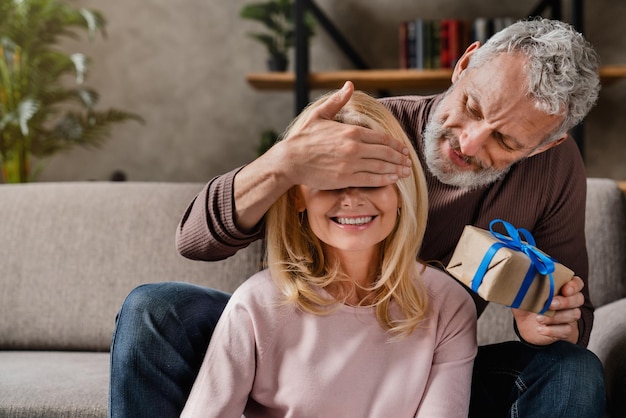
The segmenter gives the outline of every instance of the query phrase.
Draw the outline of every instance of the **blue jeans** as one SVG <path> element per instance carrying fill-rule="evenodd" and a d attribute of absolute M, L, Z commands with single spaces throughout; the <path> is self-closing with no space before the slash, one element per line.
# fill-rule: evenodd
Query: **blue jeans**
<path fill-rule="evenodd" d="M 470 410 L 470 417 L 484 418 L 495 417 L 525 418 L 530 417 L 573 417 L 604 418 L 605 403 L 604 371 L 600 360 L 589 350 L 565 341 L 558 341 L 548 346 L 535 348 L 518 342 L 510 342 L 480 346 L 474 366 Z"/>
<path fill-rule="evenodd" d="M 227 293 L 186 283 L 171 282 L 138 286 L 127 296 L 117 316 L 111 347 L 111 374 L 109 394 L 109 417 L 150 418 L 179 417 L 200 367 L 215 326 L 230 297 Z"/>
<path fill-rule="evenodd" d="M 178 417 L 185 403 L 202 361 L 214 328 L 229 298 L 226 293 L 185 283 L 174 282 L 143 285 L 133 290 L 125 300 L 117 317 L 111 350 L 111 383 L 109 397 L 109 416 L 114 417 Z M 537 349 L 515 342 L 480 347 L 475 364 L 470 417 L 551 417 L 584 418 L 603 417 L 605 397 L 602 365 L 595 355 L 585 349 L 566 342 L 558 342 L 545 348 Z"/>

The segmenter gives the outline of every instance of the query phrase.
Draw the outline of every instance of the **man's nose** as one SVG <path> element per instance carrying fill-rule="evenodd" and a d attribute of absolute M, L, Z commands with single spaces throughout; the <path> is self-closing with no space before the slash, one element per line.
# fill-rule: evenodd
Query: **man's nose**
<path fill-rule="evenodd" d="M 483 124 L 477 121 L 478 122 L 472 122 L 463 129 L 459 137 L 459 144 L 461 153 L 467 156 L 475 157 L 485 145 L 490 138 L 491 132 L 489 128 Z"/>

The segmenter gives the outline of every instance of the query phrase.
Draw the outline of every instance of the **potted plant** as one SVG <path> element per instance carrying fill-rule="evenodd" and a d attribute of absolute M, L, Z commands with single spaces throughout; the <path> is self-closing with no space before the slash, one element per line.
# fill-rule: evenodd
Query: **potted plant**
<path fill-rule="evenodd" d="M 0 162 L 4 182 L 25 182 L 35 179 L 36 171 L 31 166 L 33 157 L 41 158 L 77 146 L 98 146 L 108 137 L 111 124 L 128 120 L 144 121 L 139 115 L 116 109 L 96 110 L 99 94 L 83 84 L 90 59 L 81 53 L 67 54 L 57 46 L 63 37 L 78 39 L 78 30 L 85 30 L 92 41 L 98 32 L 105 36 L 105 19 L 99 11 L 71 7 L 61 0 L 0 0 Z"/>
<path fill-rule="evenodd" d="M 286 71 L 288 64 L 288 50 L 294 46 L 295 36 L 295 31 L 293 15 L 293 0 L 269 0 L 267 1 L 245 5 L 240 12 L 240 17 L 261 23 L 266 26 L 267 32 L 251 32 L 247 35 L 265 45 L 269 54 L 268 65 L 270 71 Z M 310 39 L 314 33 L 314 19 L 310 13 L 306 13 L 304 20 L 307 39 Z"/>
<path fill-rule="evenodd" d="M 273 129 L 269 129 L 262 132 L 257 149 L 257 153 L 259 156 L 263 154 L 268 150 L 279 140 L 279 136 L 278 132 Z"/>

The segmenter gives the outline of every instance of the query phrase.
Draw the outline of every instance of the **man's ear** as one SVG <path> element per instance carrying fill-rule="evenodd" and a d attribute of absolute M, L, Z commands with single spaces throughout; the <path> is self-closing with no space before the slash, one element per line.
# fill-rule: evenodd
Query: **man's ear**
<path fill-rule="evenodd" d="M 474 53 L 481 45 L 479 41 L 475 41 L 467 48 L 463 54 L 459 59 L 456 64 L 454 68 L 451 80 L 453 84 L 459 79 L 462 73 L 468 67 L 471 57 Z"/>
<path fill-rule="evenodd" d="M 529 153 L 529 157 L 535 155 L 539 154 L 549 149 L 559 145 L 569 138 L 569 134 L 564 134 L 563 136 L 556 140 L 554 140 L 540 147 L 535 150 L 530 154 Z"/>

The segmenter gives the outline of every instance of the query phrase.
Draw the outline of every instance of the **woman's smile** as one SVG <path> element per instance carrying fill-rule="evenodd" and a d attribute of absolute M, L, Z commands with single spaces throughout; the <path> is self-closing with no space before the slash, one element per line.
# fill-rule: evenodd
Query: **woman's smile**
<path fill-rule="evenodd" d="M 372 222 L 375 216 L 361 216 L 359 217 L 331 217 L 331 220 L 336 223 L 343 226 L 363 226 L 368 224 Z"/>
<path fill-rule="evenodd" d="M 392 231 L 396 223 L 399 204 L 396 186 L 392 185 L 376 188 L 363 188 L 355 187 L 333 190 L 319 190 L 300 185 L 296 197 L 296 206 L 299 211 L 306 212 L 309 225 L 316 236 L 332 251 L 344 251 L 352 253 L 362 251 L 371 254 L 377 251 L 379 243 L 383 241 Z"/>

